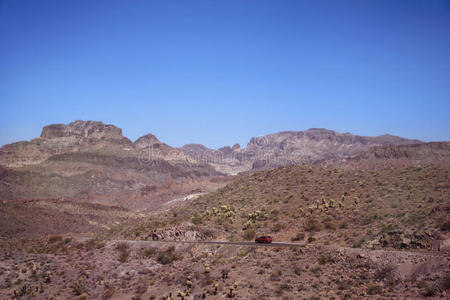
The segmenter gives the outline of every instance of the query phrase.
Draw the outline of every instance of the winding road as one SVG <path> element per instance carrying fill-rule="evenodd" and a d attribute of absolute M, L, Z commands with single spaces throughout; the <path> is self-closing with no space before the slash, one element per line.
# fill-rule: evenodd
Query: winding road
<path fill-rule="evenodd" d="M 136 244 L 164 243 L 187 244 L 203 244 L 228 245 L 247 246 L 251 246 L 274 247 L 302 247 L 306 245 L 304 244 L 295 243 L 281 242 L 264 243 L 246 242 L 242 242 L 220 241 L 181 241 L 153 240 L 149 241 L 145 240 L 109 240 L 116 242 L 124 242 Z"/>

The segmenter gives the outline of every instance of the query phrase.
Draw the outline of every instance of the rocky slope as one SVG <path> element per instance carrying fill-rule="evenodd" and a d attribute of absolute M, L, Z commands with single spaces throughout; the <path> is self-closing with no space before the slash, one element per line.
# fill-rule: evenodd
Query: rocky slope
<path fill-rule="evenodd" d="M 419 167 L 415 166 L 372 169 L 347 169 L 330 166 L 290 166 L 241 174 L 224 187 L 197 197 L 188 198 L 155 212 L 140 214 L 122 209 L 57 200 L 44 200 L 4 203 L 0 209 L 0 298 L 75 299 L 162 299 L 167 297 L 185 299 L 392 299 L 447 299 L 450 292 L 449 240 L 450 236 L 449 166 L 432 164 Z M 164 240 L 203 241 L 245 241 L 264 234 L 270 234 L 276 242 L 295 242 L 294 247 L 273 247 L 178 243 L 164 243 Z"/>
<path fill-rule="evenodd" d="M 368 150 L 348 157 L 340 161 L 332 160 L 326 162 L 327 164 L 338 165 L 345 168 L 382 168 L 391 167 L 420 166 L 432 165 L 445 166 L 450 166 L 450 142 L 433 142 L 429 143 L 424 143 L 408 145 L 391 145 L 375 147 Z"/>
<path fill-rule="evenodd" d="M 240 172 L 287 165 L 294 164 L 319 164 L 331 159 L 340 159 L 369 149 L 374 146 L 395 145 L 404 145 L 421 143 L 421 141 L 407 139 L 390 135 L 383 135 L 375 137 L 368 137 L 353 135 L 349 133 L 339 133 L 331 130 L 314 128 L 304 131 L 289 131 L 252 138 L 245 148 L 241 149 L 238 144 L 232 147 L 224 147 L 218 150 L 213 150 L 197 144 L 192 144 L 186 145 L 181 148 L 186 154 L 198 161 L 211 164 L 217 170 L 229 174 L 236 174 Z"/>
<path fill-rule="evenodd" d="M 132 195 L 148 194 L 149 187 L 157 188 L 170 183 L 215 176 L 219 174 L 211 167 L 204 164 L 199 164 L 180 150 L 171 147 L 161 142 L 154 136 L 150 134 L 140 138 L 134 143 L 122 135 L 121 129 L 114 126 L 92 121 L 76 121 L 69 124 L 55 124 L 44 127 L 40 137 L 28 142 L 24 141 L 3 146 L 0 150 L 0 200 L 66 197 L 84 199 L 95 198 L 99 196 L 110 195 L 110 202 Z"/>

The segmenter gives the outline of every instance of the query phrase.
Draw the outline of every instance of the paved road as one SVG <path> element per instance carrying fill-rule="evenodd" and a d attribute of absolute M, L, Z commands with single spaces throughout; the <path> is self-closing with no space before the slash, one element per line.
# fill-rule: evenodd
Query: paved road
<path fill-rule="evenodd" d="M 281 242 L 265 243 L 245 242 L 241 242 L 207 241 L 177 241 L 155 240 L 148 241 L 144 240 L 111 240 L 117 242 L 127 242 L 137 244 L 165 243 L 188 244 L 206 244 L 227 245 L 250 246 L 276 247 L 302 247 L 306 245 L 304 244 L 295 243 Z"/>

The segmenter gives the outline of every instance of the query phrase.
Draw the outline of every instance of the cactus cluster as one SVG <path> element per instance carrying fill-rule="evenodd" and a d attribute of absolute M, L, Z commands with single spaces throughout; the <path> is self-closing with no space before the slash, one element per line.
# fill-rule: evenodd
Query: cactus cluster
<path fill-rule="evenodd" d="M 236 213 L 234 208 L 233 208 L 229 205 L 221 205 L 219 208 L 213 207 L 211 211 L 206 211 L 206 215 L 209 216 L 213 216 L 228 220 L 232 222 L 234 221 Z"/>
<path fill-rule="evenodd" d="M 259 219 L 261 220 L 261 218 L 265 219 L 267 218 L 267 214 L 262 215 L 261 211 L 257 210 L 256 211 L 249 213 L 246 216 L 248 220 L 243 224 L 243 230 L 253 227 L 254 223 Z"/>
<path fill-rule="evenodd" d="M 44 275 L 44 282 L 46 283 L 50 283 L 51 281 L 51 272 L 47 271 L 49 272 L 46 272 Z"/>
<path fill-rule="evenodd" d="M 261 213 L 258 209 L 257 211 L 250 213 L 247 215 L 248 219 L 248 220 L 252 220 L 253 222 L 257 220 L 256 219 L 260 216 Z"/>
<path fill-rule="evenodd" d="M 252 220 L 250 220 L 246 221 L 243 225 L 243 230 L 245 230 L 252 227 L 254 223 L 253 222 Z"/>
<path fill-rule="evenodd" d="M 184 298 L 190 296 L 191 291 L 190 290 L 188 287 L 187 289 L 186 289 L 183 291 L 178 291 L 177 296 L 178 297 L 182 299 L 180 300 L 182 300 L 186 299 Z"/>
<path fill-rule="evenodd" d="M 191 289 L 193 285 L 192 280 L 191 282 L 191 278 L 189 275 L 186 279 L 186 282 L 185 283 L 187 288 Z"/>
<path fill-rule="evenodd" d="M 336 206 L 336 201 L 332 198 L 331 198 L 327 201 L 325 197 L 322 196 L 321 199 L 316 201 L 315 205 L 311 205 L 307 207 L 307 210 L 309 214 L 313 214 L 316 210 L 320 212 L 325 212 L 329 210 L 330 209 L 338 207 L 340 208 L 344 208 L 345 206 L 345 202 L 346 198 L 345 193 L 340 201 L 338 201 Z M 360 201 L 358 197 L 354 197 L 354 202 L 357 206 L 360 202 Z M 303 213 L 303 210 L 300 211 Z"/>
<path fill-rule="evenodd" d="M 236 292 L 235 291 L 237 287 L 237 282 L 234 282 L 233 285 L 232 284 L 229 288 L 229 293 L 226 295 L 230 298 L 234 298 L 236 296 Z"/>
<path fill-rule="evenodd" d="M 208 264 L 206 262 L 204 266 L 205 268 L 205 272 L 204 270 L 205 274 L 211 273 L 210 272 L 210 268 Z"/>

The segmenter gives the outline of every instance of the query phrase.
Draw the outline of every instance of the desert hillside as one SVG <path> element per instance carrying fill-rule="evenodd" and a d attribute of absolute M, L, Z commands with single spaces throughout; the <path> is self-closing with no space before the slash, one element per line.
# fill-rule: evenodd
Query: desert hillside
<path fill-rule="evenodd" d="M 387 134 L 375 137 L 368 137 L 355 135 L 348 133 L 341 133 L 330 130 L 318 128 L 314 128 L 303 131 L 288 131 L 251 138 L 246 147 L 242 148 L 237 144 L 232 147 L 223 147 L 217 150 L 209 149 L 199 144 L 187 144 L 180 149 L 195 160 L 200 162 L 209 163 L 222 173 L 231 174 L 252 170 L 264 169 L 295 164 L 320 164 L 327 160 L 344 158 L 369 149 L 376 146 L 421 144 L 419 140 L 411 140 Z"/>
<path fill-rule="evenodd" d="M 5 200 L 47 198 L 65 198 L 87 202 L 97 202 L 101 199 L 104 204 L 134 207 L 126 204 L 131 197 L 140 203 L 149 201 L 155 192 L 159 194 L 170 185 L 190 182 L 220 176 L 211 166 L 197 163 L 180 151 L 160 142 L 155 136 L 148 134 L 133 142 L 123 136 L 120 128 L 100 122 L 86 121 L 76 121 L 69 124 L 55 124 L 44 127 L 40 137 L 28 142 L 19 142 L 3 146 L 0 150 L 0 199 Z"/>
<path fill-rule="evenodd" d="M 449 143 L 423 143 L 390 136 L 366 138 L 324 130 L 310 130 L 302 133 L 288 132 L 267 136 L 263 142 L 254 140 L 243 150 L 237 145 L 212 151 L 201 145 L 188 145 L 179 150 L 160 142 L 151 134 L 132 142 L 122 136 L 119 128 L 101 123 L 77 121 L 68 125 L 54 125 L 45 127 L 39 139 L 5 146 L 1 148 L 0 185 L 2 205 L 0 209 L 0 297 L 9 299 L 261 299 L 439 299 L 448 297 L 450 290 L 450 200 Z M 193 155 L 196 151 L 205 157 L 223 154 L 224 161 L 200 161 Z M 263 235 L 272 235 L 273 244 L 255 244 L 254 238 Z M 254 161 L 261 153 L 265 158 L 265 163 Z M 223 176 L 237 170 L 244 171 L 234 176 Z M 298 157 L 296 161 L 286 161 L 283 157 Z"/>
<path fill-rule="evenodd" d="M 225 298 L 248 299 L 340 299 L 445 298 L 450 288 L 449 245 L 449 168 L 436 166 L 365 170 L 346 170 L 333 167 L 307 166 L 291 166 L 241 175 L 224 187 L 200 197 L 177 202 L 168 208 L 145 214 L 137 214 L 124 210 L 73 204 L 63 201 L 22 203 L 20 207 L 6 206 L 2 212 L 12 218 L 7 222 L 9 239 L 1 242 L 3 260 L 0 277 L 3 282 L 0 292 L 5 297 L 17 295 L 46 299 L 50 297 L 88 299 L 169 299 L 177 296 L 182 299 L 220 299 Z M 66 213 L 64 228 L 54 223 L 39 227 L 38 235 L 30 239 L 14 239 L 14 226 L 18 234 L 24 230 L 22 213 L 32 219 L 31 210 L 46 213 L 50 219 Z M 270 234 L 276 242 L 288 242 L 274 247 L 259 247 L 253 244 L 202 244 L 209 241 L 251 241 L 257 235 Z M 196 241 L 200 244 L 189 244 L 182 241 Z M 256 289 L 263 281 L 265 289 Z M 59 226 L 60 232 L 51 231 Z"/>

